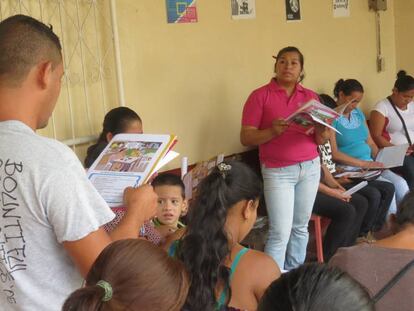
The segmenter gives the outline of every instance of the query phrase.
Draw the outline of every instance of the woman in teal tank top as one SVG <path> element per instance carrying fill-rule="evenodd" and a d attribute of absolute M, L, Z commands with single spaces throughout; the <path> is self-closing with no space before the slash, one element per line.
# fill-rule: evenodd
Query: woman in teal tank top
<path fill-rule="evenodd" d="M 243 247 L 240 243 L 251 229 L 256 219 L 258 203 L 262 192 L 262 184 L 260 179 L 252 170 L 242 163 L 234 161 L 220 164 L 200 183 L 198 193 L 189 210 L 187 227 L 183 231 L 182 239 L 173 242 L 169 248 L 169 254 L 182 260 L 190 276 L 191 284 L 184 310 L 188 311 L 247 310 L 256 310 L 258 302 L 267 287 L 272 281 L 280 276 L 280 271 L 273 259 L 266 254 Z"/>

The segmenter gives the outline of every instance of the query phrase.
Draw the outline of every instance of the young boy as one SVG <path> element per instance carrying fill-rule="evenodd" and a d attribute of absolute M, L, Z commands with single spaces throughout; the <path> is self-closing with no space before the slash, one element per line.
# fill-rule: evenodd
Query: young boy
<path fill-rule="evenodd" d="M 153 221 L 156 229 L 164 239 L 169 235 L 173 233 L 178 229 L 184 227 L 185 225 L 181 223 L 179 219 L 187 213 L 188 206 L 188 202 L 185 198 L 185 187 L 179 176 L 167 173 L 158 175 L 151 183 L 155 192 L 158 196 L 158 203 L 156 217 Z"/>

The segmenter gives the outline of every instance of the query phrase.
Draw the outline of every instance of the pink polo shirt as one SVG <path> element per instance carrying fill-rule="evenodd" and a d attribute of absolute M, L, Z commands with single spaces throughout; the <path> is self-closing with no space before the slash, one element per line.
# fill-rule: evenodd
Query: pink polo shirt
<path fill-rule="evenodd" d="M 270 83 L 253 91 L 244 106 L 242 120 L 242 125 L 255 127 L 259 129 L 265 129 L 270 128 L 273 120 L 277 118 L 285 118 L 297 110 L 302 105 L 312 99 L 319 100 L 317 95 L 312 91 L 298 84 L 290 99 L 285 90 L 277 84 L 276 80 L 272 79 Z M 313 134 L 307 135 L 294 129 L 291 125 L 283 134 L 259 146 L 259 152 L 260 162 L 269 168 L 283 167 L 314 159 L 318 156 L 316 143 Z"/>

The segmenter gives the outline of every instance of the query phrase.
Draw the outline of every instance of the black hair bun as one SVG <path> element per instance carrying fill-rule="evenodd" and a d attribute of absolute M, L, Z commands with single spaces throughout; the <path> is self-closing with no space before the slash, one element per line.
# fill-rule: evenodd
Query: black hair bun
<path fill-rule="evenodd" d="M 338 98 L 339 94 L 339 90 L 341 89 L 341 84 L 342 86 L 345 81 L 342 78 L 338 80 L 335 84 L 334 88 L 333 93 L 336 98 Z"/>
<path fill-rule="evenodd" d="M 399 79 L 404 77 L 408 75 L 407 74 L 405 70 L 400 70 L 397 74 L 397 78 Z"/>

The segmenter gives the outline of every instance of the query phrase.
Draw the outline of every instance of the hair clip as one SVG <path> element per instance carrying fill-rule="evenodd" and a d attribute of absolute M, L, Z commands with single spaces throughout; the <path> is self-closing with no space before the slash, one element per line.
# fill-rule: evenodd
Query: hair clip
<path fill-rule="evenodd" d="M 216 166 L 222 175 L 224 179 L 226 176 L 226 172 L 230 171 L 232 167 L 232 166 L 223 162 L 219 164 Z"/>

